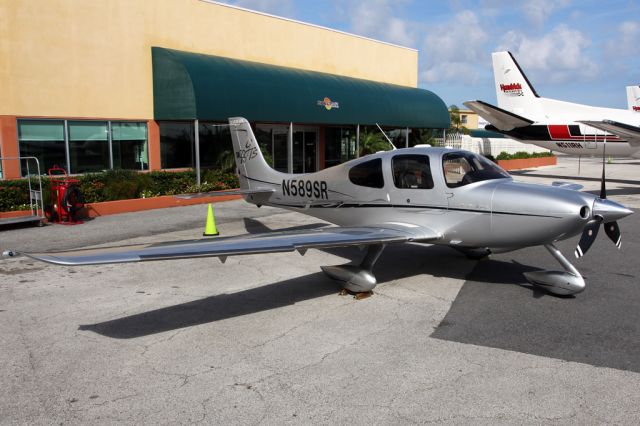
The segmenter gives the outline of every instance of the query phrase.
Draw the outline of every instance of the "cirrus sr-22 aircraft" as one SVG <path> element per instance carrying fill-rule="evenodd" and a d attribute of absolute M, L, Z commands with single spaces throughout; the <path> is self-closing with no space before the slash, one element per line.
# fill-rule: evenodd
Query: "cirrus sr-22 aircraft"
<path fill-rule="evenodd" d="M 585 280 L 553 243 L 583 233 L 575 254 L 583 255 L 592 243 L 602 222 L 608 235 L 620 248 L 620 232 L 616 221 L 632 213 L 628 208 L 606 199 L 604 192 L 600 197 L 577 191 L 581 186 L 567 183 L 550 186 L 514 182 L 507 172 L 483 157 L 467 151 L 421 146 L 372 154 L 310 174 L 288 174 L 275 171 L 265 161 L 249 123 L 243 118 L 230 118 L 229 122 L 241 188 L 238 192 L 250 203 L 289 209 L 325 220 L 338 226 L 311 230 L 300 230 L 105 248 L 85 249 L 52 253 L 23 253 L 31 258 L 62 265 L 79 265 L 162 260 L 198 257 L 218 257 L 224 262 L 228 256 L 294 251 L 304 254 L 307 249 L 352 246 L 367 247 L 363 260 L 352 264 L 321 267 L 327 275 L 342 282 L 345 289 L 358 295 L 368 295 L 377 284 L 372 268 L 387 245 L 413 242 L 451 246 L 472 257 L 483 257 L 491 253 L 509 251 L 531 246 L 543 245 L 563 267 L 564 271 L 536 271 L 525 274 L 530 281 L 557 295 L 574 294 L 584 290 Z"/>
<path fill-rule="evenodd" d="M 529 143 L 551 150 L 569 154 L 580 155 L 602 156 L 605 151 L 608 156 L 640 158 L 640 115 L 633 111 L 633 105 L 628 109 L 605 108 L 573 103 L 548 98 L 540 97 L 510 52 L 492 52 L 493 69 L 496 91 L 497 107 L 481 100 L 463 102 L 463 104 L 491 123 L 485 129 L 502 133 L 511 138 L 524 143 Z M 631 103 L 632 89 L 626 89 Z"/>

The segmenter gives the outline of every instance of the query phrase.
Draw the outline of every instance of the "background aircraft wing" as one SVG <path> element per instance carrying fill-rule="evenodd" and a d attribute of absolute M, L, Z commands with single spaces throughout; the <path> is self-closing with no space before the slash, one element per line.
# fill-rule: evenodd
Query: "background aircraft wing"
<path fill-rule="evenodd" d="M 438 239 L 440 235 L 432 230 L 416 225 L 395 223 L 376 226 L 354 227 L 333 227 L 316 230 L 287 231 L 182 241 L 142 244 L 114 247 L 83 249 L 51 253 L 22 253 L 27 256 L 38 260 L 61 265 L 79 265 L 119 263 L 203 257 L 219 257 L 224 261 L 227 256 L 291 251 L 298 250 L 303 254 L 307 249 L 409 242 L 426 242 Z"/>
<path fill-rule="evenodd" d="M 610 120 L 604 120 L 600 121 L 578 121 L 589 126 L 600 129 L 625 139 L 633 146 L 640 146 L 640 127 L 635 126 Z"/>
<path fill-rule="evenodd" d="M 515 128 L 523 127 L 531 125 L 534 121 L 528 119 L 482 101 L 478 100 L 476 101 L 466 101 L 463 104 L 491 123 L 496 128 L 503 131 L 509 131 Z"/>

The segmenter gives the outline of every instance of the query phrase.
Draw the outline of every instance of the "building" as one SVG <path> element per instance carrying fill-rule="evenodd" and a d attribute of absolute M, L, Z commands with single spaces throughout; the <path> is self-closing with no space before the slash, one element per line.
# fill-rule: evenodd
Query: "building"
<path fill-rule="evenodd" d="M 20 156 L 37 156 L 43 173 L 56 163 L 74 174 L 120 168 L 146 170 L 220 166 L 227 159 L 231 140 L 224 124 L 231 115 L 249 118 L 265 153 L 272 158 L 275 169 L 293 172 L 310 172 L 356 157 L 359 134 L 381 126 L 394 133 L 397 145 L 413 145 L 419 138 L 415 129 L 446 128 L 450 125 L 447 108 L 438 96 L 417 86 L 418 51 L 333 30 L 205 0 L 95 0 L 35 0 L 27 2 L 0 0 L 0 152 L 3 178 L 15 178 L 26 173 L 26 163 L 11 159 Z"/>

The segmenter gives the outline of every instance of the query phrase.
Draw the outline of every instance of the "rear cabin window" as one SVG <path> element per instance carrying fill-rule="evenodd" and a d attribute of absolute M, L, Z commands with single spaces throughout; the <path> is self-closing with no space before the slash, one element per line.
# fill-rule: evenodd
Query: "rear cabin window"
<path fill-rule="evenodd" d="M 358 164 L 351 168 L 349 172 L 349 178 L 352 183 L 356 185 L 375 188 L 384 188 L 384 182 L 382 170 L 382 160 L 378 158 Z"/>
<path fill-rule="evenodd" d="M 392 167 L 394 184 L 397 188 L 406 189 L 432 189 L 434 185 L 430 168 L 429 157 L 424 155 L 398 155 L 392 158 Z"/>

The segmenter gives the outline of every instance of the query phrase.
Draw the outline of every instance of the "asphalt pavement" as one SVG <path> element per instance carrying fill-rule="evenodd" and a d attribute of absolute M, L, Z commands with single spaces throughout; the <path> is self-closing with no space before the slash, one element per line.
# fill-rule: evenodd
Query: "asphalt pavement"
<path fill-rule="evenodd" d="M 584 258 L 572 262 L 586 277 L 587 289 L 574 297 L 553 297 L 526 283 L 521 272 L 559 267 L 543 248 L 533 247 L 475 262 L 446 247 L 411 244 L 388 246 L 375 268 L 380 283 L 372 297 L 362 300 L 338 295 L 339 285 L 322 274 L 318 266 L 344 263 L 363 255 L 357 249 L 309 250 L 304 257 L 294 253 L 229 257 L 224 265 L 215 258 L 79 267 L 52 266 L 22 257 L 0 259 L 0 424 L 448 424 L 640 424 L 640 266 L 640 212 L 620 221 L 624 246 L 620 252 L 603 234 Z M 0 231 L 0 250 L 47 250 L 196 238 L 203 233 L 206 207 L 192 206 L 97 218 L 79 226 L 26 227 Z M 327 223 L 295 213 L 233 201 L 214 205 L 218 228 L 223 235 L 323 226 Z M 513 174 L 518 180 L 549 183 L 554 180 L 567 180 L 583 184 L 586 191 L 599 191 L 600 160 L 561 157 L 558 165 Z M 610 198 L 640 209 L 640 160 L 612 160 L 606 164 Z M 577 242 L 575 238 L 559 244 L 569 259 Z"/>

